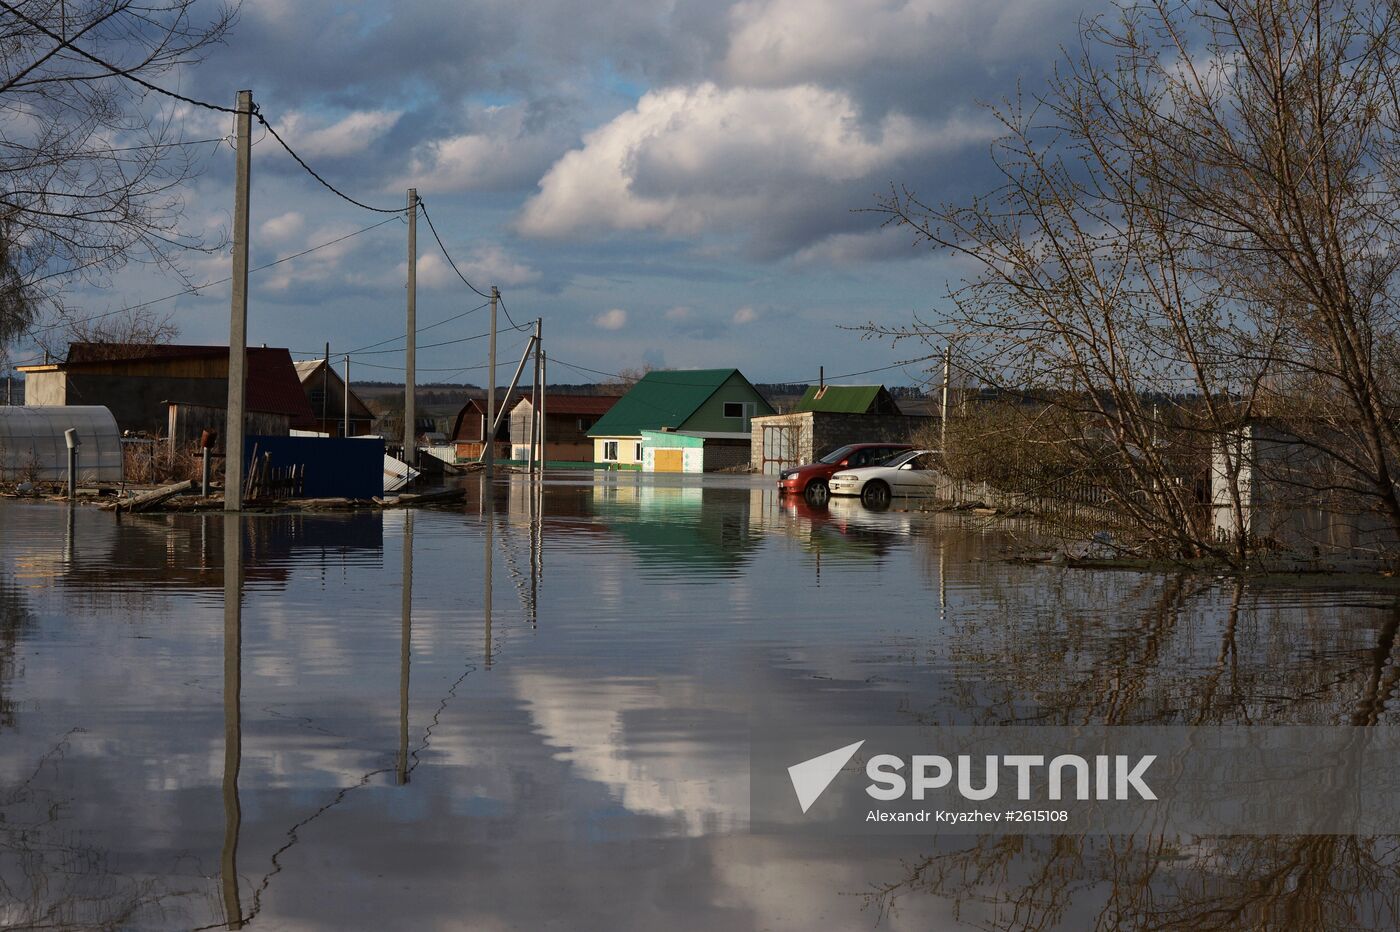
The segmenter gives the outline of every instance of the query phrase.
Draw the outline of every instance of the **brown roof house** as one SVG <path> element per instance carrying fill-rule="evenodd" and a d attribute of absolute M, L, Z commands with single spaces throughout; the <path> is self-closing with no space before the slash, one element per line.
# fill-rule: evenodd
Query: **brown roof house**
<path fill-rule="evenodd" d="M 347 391 L 344 378 L 322 359 L 293 363 L 316 422 L 315 430 L 333 436 L 345 435 L 345 412 L 348 397 L 349 419 L 349 437 L 370 434 L 375 416 L 351 388 Z"/>
<path fill-rule="evenodd" d="M 486 398 L 469 398 L 454 418 L 452 432 L 448 440 L 456 449 L 458 462 L 479 460 L 483 452 L 486 428 Z M 510 417 L 503 417 L 495 435 L 494 457 L 499 460 L 510 459 Z M 496 399 L 497 409 L 509 412 L 522 396 L 518 391 L 507 398 L 501 392 Z"/>
<path fill-rule="evenodd" d="M 593 463 L 594 443 L 587 433 L 618 401 L 620 396 L 547 393 L 544 399 L 545 454 L 551 462 Z M 511 458 L 517 460 L 526 460 L 529 456 L 531 417 L 533 410 L 530 396 L 526 395 L 511 409 L 510 418 Z"/>
<path fill-rule="evenodd" d="M 228 347 L 219 346 L 74 343 L 63 362 L 21 367 L 26 379 L 26 400 L 29 405 L 101 405 L 111 410 L 120 430 L 167 437 L 177 449 L 197 442 L 203 429 L 216 429 L 223 438 L 228 386 Z M 246 433 L 285 435 L 292 429 L 315 429 L 313 412 L 286 348 L 248 347 L 247 352 Z"/>

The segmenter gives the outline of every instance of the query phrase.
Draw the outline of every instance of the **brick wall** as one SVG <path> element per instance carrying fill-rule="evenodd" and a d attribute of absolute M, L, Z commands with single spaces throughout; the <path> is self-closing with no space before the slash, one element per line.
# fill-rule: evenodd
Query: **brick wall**
<path fill-rule="evenodd" d="M 703 448 L 703 471 L 708 472 L 745 465 L 750 461 L 750 446 L 749 442 L 712 439 L 706 439 Z"/>
<path fill-rule="evenodd" d="M 795 452 L 790 466 L 810 462 L 829 450 L 849 443 L 866 442 L 913 443 L 919 433 L 937 424 L 937 418 L 917 415 L 877 415 L 818 412 L 804 412 L 793 414 L 754 419 L 752 430 L 752 450 L 750 461 L 756 472 L 764 469 L 763 430 L 765 425 L 784 425 L 789 432 L 790 446 Z M 769 472 L 777 472 L 776 464 L 769 463 Z"/>

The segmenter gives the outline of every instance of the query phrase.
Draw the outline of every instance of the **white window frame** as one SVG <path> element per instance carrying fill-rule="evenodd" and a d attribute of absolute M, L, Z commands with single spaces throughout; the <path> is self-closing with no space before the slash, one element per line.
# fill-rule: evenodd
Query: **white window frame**
<path fill-rule="evenodd" d="M 735 402 L 732 401 L 723 403 L 723 416 L 728 419 L 745 419 L 748 411 L 748 403 L 744 402 Z M 739 414 L 732 414 L 728 413 L 731 406 L 739 409 Z"/>
<path fill-rule="evenodd" d="M 605 440 L 603 443 L 603 460 L 616 462 L 619 458 L 618 454 L 619 450 L 619 441 L 615 440 Z"/>
<path fill-rule="evenodd" d="M 635 444 L 635 461 L 639 463 L 643 461 L 643 442 L 637 441 Z"/>

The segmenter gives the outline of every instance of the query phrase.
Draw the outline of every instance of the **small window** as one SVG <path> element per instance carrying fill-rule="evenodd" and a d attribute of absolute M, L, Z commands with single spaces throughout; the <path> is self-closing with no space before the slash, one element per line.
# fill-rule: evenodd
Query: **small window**
<path fill-rule="evenodd" d="M 723 416 L 729 418 L 742 419 L 745 415 L 745 404 L 741 402 L 725 402 L 723 408 Z"/>
<path fill-rule="evenodd" d="M 605 441 L 603 445 L 603 459 L 606 461 L 618 461 L 618 449 L 619 445 L 618 441 Z"/>
<path fill-rule="evenodd" d="M 634 458 L 636 462 L 642 462 L 643 458 L 643 446 L 642 442 L 637 442 L 635 445 L 635 456 Z"/>

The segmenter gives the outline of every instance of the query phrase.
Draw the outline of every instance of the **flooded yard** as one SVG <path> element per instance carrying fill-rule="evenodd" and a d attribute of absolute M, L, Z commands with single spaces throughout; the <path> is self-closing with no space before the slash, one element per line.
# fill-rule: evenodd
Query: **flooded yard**
<path fill-rule="evenodd" d="M 1316 580 L 1307 585 L 1015 564 L 1004 558 L 1027 529 L 984 519 L 782 501 L 765 480 L 559 473 L 537 495 L 521 477 L 469 486 L 466 508 L 343 515 L 131 515 L 8 502 L 0 513 L 0 926 L 20 928 L 922 929 L 935 928 L 1394 928 L 1400 901 L 1394 837 L 1137 838 L 1091 837 L 791 838 L 748 831 L 750 722 L 785 717 L 892 724 L 1393 724 L 1400 594 Z"/>

